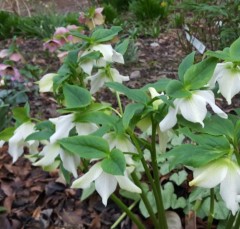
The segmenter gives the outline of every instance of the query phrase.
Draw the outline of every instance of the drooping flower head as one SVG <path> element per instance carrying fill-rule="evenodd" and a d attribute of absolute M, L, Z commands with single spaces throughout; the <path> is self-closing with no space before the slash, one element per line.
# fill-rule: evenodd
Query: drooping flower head
<path fill-rule="evenodd" d="M 231 62 L 227 62 L 223 63 L 219 63 L 216 67 L 212 77 L 208 84 L 213 89 L 216 83 L 217 82 L 219 86 L 219 91 L 222 95 L 227 101 L 228 104 L 230 105 L 232 101 L 231 101 L 234 96 L 240 92 L 240 66 L 235 64 Z"/>
<path fill-rule="evenodd" d="M 218 106 L 215 105 L 214 96 L 213 92 L 209 90 L 197 90 L 193 92 L 191 96 L 186 98 L 178 98 L 174 100 L 173 105 L 174 103 L 174 108 L 172 107 L 169 108 L 168 113 L 164 119 L 160 122 L 160 130 L 165 131 L 171 128 L 176 125 L 177 121 L 177 114 L 181 113 L 183 117 L 187 120 L 194 123 L 200 123 L 204 128 L 204 124 L 203 121 L 207 114 L 207 107 L 206 109 L 207 104 L 209 104 L 213 111 L 221 117 L 223 118 L 227 118 L 227 114 L 221 110 Z"/>
<path fill-rule="evenodd" d="M 109 196 L 115 191 L 118 183 L 120 187 L 121 188 L 130 192 L 141 193 L 141 189 L 134 184 L 128 177 L 127 171 L 126 170 L 123 176 L 109 174 L 103 171 L 102 167 L 100 162 L 98 162 L 89 169 L 89 171 L 78 179 L 73 182 L 71 187 L 74 188 L 80 188 L 84 189 L 89 188 L 92 182 L 95 181 L 95 188 L 97 192 L 98 192 L 102 199 L 102 202 L 106 207 Z"/>
<path fill-rule="evenodd" d="M 238 165 L 234 162 L 227 158 L 221 158 L 206 165 L 202 167 L 194 169 L 193 172 L 194 179 L 188 184 L 191 186 L 197 186 L 205 188 L 212 188 L 220 184 L 220 194 L 225 203 L 227 208 L 231 210 L 233 215 L 235 215 L 239 208 L 240 194 L 240 182 L 239 184 L 240 176 L 240 169 Z"/>

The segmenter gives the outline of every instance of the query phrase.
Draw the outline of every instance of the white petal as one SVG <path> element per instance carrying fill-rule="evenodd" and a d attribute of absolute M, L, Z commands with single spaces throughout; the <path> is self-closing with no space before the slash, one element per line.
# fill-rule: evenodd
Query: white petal
<path fill-rule="evenodd" d="M 213 162 L 205 166 L 198 168 L 194 169 L 193 175 L 194 177 L 194 179 L 190 182 L 189 183 L 190 186 L 197 186 L 205 188 L 212 188 L 221 183 L 226 176 L 228 171 L 228 167 L 223 163 L 219 160 L 215 161 L 217 162 Z"/>
<path fill-rule="evenodd" d="M 58 74 L 52 73 L 50 73 L 45 75 L 40 79 L 41 80 L 37 82 L 39 85 L 39 92 L 53 92 L 53 78 Z"/>
<path fill-rule="evenodd" d="M 162 153 L 166 152 L 167 144 L 169 140 L 169 138 L 168 131 L 162 132 L 159 127 L 157 130 L 158 131 L 159 141 L 159 146 L 160 150 Z"/>
<path fill-rule="evenodd" d="M 108 199 L 111 194 L 115 191 L 117 185 L 117 181 L 114 175 L 108 174 L 104 172 L 102 172 L 102 174 L 96 179 L 95 184 L 96 191 L 98 192 L 102 199 L 102 202 L 106 207 Z"/>
<path fill-rule="evenodd" d="M 101 52 L 103 56 L 103 59 L 108 62 L 112 62 L 113 50 L 112 46 L 110 45 L 104 44 L 100 44 L 95 46 L 94 47 L 93 45 L 92 50 Z"/>
<path fill-rule="evenodd" d="M 124 176 L 115 176 L 119 184 L 120 188 L 121 188 L 130 192 L 140 193 L 142 192 L 140 188 L 133 183 L 128 177 L 126 173 L 125 174 Z"/>
<path fill-rule="evenodd" d="M 84 72 L 88 74 L 89 75 L 91 75 L 94 63 L 94 61 L 86 61 L 88 62 L 84 62 L 80 64 L 80 66 Z"/>
<path fill-rule="evenodd" d="M 204 90 L 200 91 L 197 91 L 196 93 L 197 95 L 202 97 L 211 107 L 214 112 L 218 115 L 223 118 L 227 118 L 228 117 L 226 113 L 219 108 L 219 107 L 215 105 L 214 96 L 213 92 L 208 90 Z"/>
<path fill-rule="evenodd" d="M 63 165 L 63 167 L 68 171 L 72 173 L 75 178 L 77 178 L 78 174 L 77 173 L 77 167 L 78 167 L 80 162 L 80 158 L 78 156 L 62 151 L 61 150 L 60 155 Z"/>
<path fill-rule="evenodd" d="M 99 70 L 95 75 L 91 76 L 90 81 L 91 79 L 91 86 L 90 93 L 93 94 L 97 92 L 104 84 L 106 81 L 106 76 L 104 71 L 103 70 Z"/>
<path fill-rule="evenodd" d="M 23 154 L 24 149 L 23 149 L 25 145 L 25 144 L 24 140 L 21 140 L 17 142 L 10 141 L 12 142 L 9 142 L 9 146 L 8 151 L 10 155 L 11 155 L 13 159 L 13 163 L 15 163 L 19 157 Z"/>
<path fill-rule="evenodd" d="M 78 179 L 73 182 L 71 188 L 80 188 L 84 189 L 90 187 L 91 183 L 99 177 L 103 171 L 101 167 L 100 163 L 97 163 L 91 167 L 87 173 L 82 176 Z"/>
<path fill-rule="evenodd" d="M 98 129 L 98 126 L 96 124 L 92 123 L 75 123 L 77 133 L 79 134 L 77 135 L 88 135 L 94 132 Z"/>
<path fill-rule="evenodd" d="M 177 122 L 177 116 L 176 118 L 177 112 L 177 108 L 175 109 L 171 107 L 169 107 L 168 113 L 165 117 L 160 123 L 159 126 L 161 131 L 163 132 L 168 130 L 175 126 Z"/>
<path fill-rule="evenodd" d="M 51 144 L 51 143 L 47 145 L 46 145 L 40 153 L 41 155 L 45 155 L 41 159 L 33 164 L 35 166 L 47 166 L 53 163 L 55 159 L 63 150 L 60 146 L 56 144 Z"/>
<path fill-rule="evenodd" d="M 237 192 L 239 188 L 239 183 L 240 177 L 238 173 L 234 170 L 230 169 L 229 168 L 227 176 L 225 178 L 222 182 L 220 186 L 220 193 L 223 199 L 226 204 L 226 207 L 231 210 L 233 215 L 237 214 L 236 213 L 239 209 L 239 204 L 237 198 Z"/>
<path fill-rule="evenodd" d="M 48 120 L 55 124 L 55 132 L 50 138 L 50 142 L 53 143 L 57 141 L 59 139 L 63 138 L 68 137 L 70 131 L 74 126 L 74 122 L 73 124 L 74 115 L 72 114 L 68 114 L 70 115 L 66 115 L 55 118 L 50 119 Z"/>
<path fill-rule="evenodd" d="M 179 108 L 182 115 L 185 119 L 191 122 L 195 123 L 199 123 L 203 126 L 204 126 L 203 121 L 207 113 L 206 103 L 205 99 L 202 98 L 196 94 L 193 94 L 191 98 L 189 99 L 179 99 Z"/>
<path fill-rule="evenodd" d="M 129 81 L 129 76 L 126 76 L 120 75 L 119 71 L 115 69 L 111 68 L 110 70 L 112 78 L 113 81 L 115 82 L 122 83 L 124 81 Z"/>
<path fill-rule="evenodd" d="M 218 81 L 219 85 L 219 89 L 224 98 L 227 100 L 228 104 L 231 104 L 231 100 L 233 96 L 240 92 L 240 72 L 232 72 L 232 70 L 230 69 L 226 69 L 226 70 L 222 72 L 222 76 Z"/>
<path fill-rule="evenodd" d="M 124 64 L 124 59 L 122 54 L 117 52 L 113 49 L 113 52 L 112 61 L 118 63 Z"/>
<path fill-rule="evenodd" d="M 9 150 L 8 148 L 9 153 L 13 158 L 13 164 L 23 153 L 23 147 L 28 144 L 25 142 L 24 141 L 26 137 L 36 131 L 35 130 L 34 128 L 35 126 L 34 124 L 30 122 L 26 122 L 21 125 L 14 131 L 14 135 L 9 139 Z"/>
<path fill-rule="evenodd" d="M 219 63 L 217 64 L 212 77 L 208 83 L 209 88 L 212 89 L 214 88 L 216 83 L 218 79 L 222 77 L 221 71 L 222 72 L 226 67 L 226 65 L 233 64 L 229 62 L 227 63 Z"/>
<path fill-rule="evenodd" d="M 5 141 L 1 140 L 0 141 L 0 148 L 4 145 Z"/>

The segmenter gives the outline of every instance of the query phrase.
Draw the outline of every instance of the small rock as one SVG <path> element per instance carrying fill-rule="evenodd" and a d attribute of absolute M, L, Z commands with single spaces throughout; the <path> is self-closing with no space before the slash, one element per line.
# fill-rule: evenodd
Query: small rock
<path fill-rule="evenodd" d="M 155 42 L 154 42 L 149 45 L 152 47 L 158 47 L 159 45 L 159 43 Z"/>
<path fill-rule="evenodd" d="M 130 74 L 130 78 L 133 79 L 140 78 L 141 74 L 139 70 L 135 70 L 137 71 L 134 71 Z"/>

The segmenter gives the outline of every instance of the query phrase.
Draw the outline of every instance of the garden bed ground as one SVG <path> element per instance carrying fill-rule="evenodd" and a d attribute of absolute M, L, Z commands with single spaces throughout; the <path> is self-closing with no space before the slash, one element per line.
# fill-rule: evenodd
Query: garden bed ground
<path fill-rule="evenodd" d="M 12 165 L 11 158 L 7 152 L 7 146 L 3 146 L 0 150 L 0 204 L 6 208 L 7 212 L 0 214 L 0 228 L 7 229 L 27 228 L 32 229 L 44 228 L 55 229 L 77 229 L 84 228 L 101 229 L 110 228 L 112 224 L 116 221 L 122 212 L 110 201 L 106 209 L 102 204 L 99 195 L 93 195 L 85 201 L 81 202 L 80 199 L 81 190 L 73 190 L 59 180 L 57 172 L 49 173 L 43 171 L 37 167 L 33 167 L 27 159 L 22 158 Z M 163 77 L 168 77 L 172 78 L 176 77 L 178 66 L 182 59 L 184 54 L 178 42 L 176 30 L 168 30 L 155 39 L 149 38 L 140 38 L 137 40 L 138 54 L 138 60 L 118 68 L 121 74 L 130 76 L 130 81 L 126 84 L 132 88 L 138 88 L 149 82 L 154 82 Z M 57 58 L 46 55 L 42 48 L 42 41 L 34 39 L 19 41 L 20 48 L 27 57 L 27 61 L 32 64 L 36 64 L 43 67 L 48 67 L 48 72 L 53 72 L 57 70 L 59 66 Z M 56 109 L 56 104 L 52 98 L 47 94 L 42 94 L 37 97 L 30 97 L 32 112 L 40 117 L 45 117 L 47 118 L 57 116 Z M 75 6 L 72 1 L 65 0 L 58 3 L 58 7 L 60 12 L 67 11 L 76 10 Z M 136 229 L 129 219 L 125 218 L 117 228 Z M 108 102 L 110 98 L 108 91 L 104 90 L 99 98 Z M 149 221 L 143 218 L 138 214 L 148 229 L 153 227 Z M 204 222 L 198 221 L 198 228 L 204 228 Z M 239 105 L 239 100 L 236 100 L 235 106 Z M 3 43 L 0 42 L 0 47 L 4 49 Z M 185 220 L 182 215 L 183 226 Z"/>

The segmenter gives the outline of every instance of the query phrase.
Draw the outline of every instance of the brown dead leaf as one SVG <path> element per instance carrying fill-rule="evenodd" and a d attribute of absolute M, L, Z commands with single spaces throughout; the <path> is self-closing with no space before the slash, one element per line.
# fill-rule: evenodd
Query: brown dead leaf
<path fill-rule="evenodd" d="M 6 214 L 0 214 L 0 228 L 5 229 L 12 229 L 12 228 Z"/>
<path fill-rule="evenodd" d="M 91 218 L 93 219 L 90 226 L 89 225 L 89 229 L 101 229 L 101 220 L 99 215 L 94 212 L 91 214 Z"/>
<path fill-rule="evenodd" d="M 185 229 L 195 229 L 197 228 L 196 221 L 196 215 L 194 211 L 190 211 L 188 214 L 187 216 L 186 214 L 185 221 Z"/>
<path fill-rule="evenodd" d="M 7 210 L 8 213 L 11 212 L 13 201 L 15 200 L 15 196 L 7 196 L 4 200 L 3 205 Z"/>

